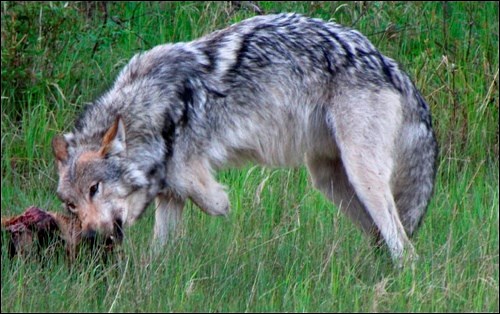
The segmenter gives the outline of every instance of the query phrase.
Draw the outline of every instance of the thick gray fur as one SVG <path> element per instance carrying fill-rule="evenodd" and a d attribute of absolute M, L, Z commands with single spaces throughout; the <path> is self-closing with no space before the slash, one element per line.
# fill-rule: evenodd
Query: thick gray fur
<path fill-rule="evenodd" d="M 395 260 L 400 264 L 405 256 L 416 257 L 408 236 L 415 232 L 425 212 L 432 193 L 436 169 L 437 146 L 432 127 L 430 109 L 408 76 L 395 61 L 383 55 L 360 32 L 335 24 L 294 14 L 281 14 L 254 17 L 190 42 L 162 45 L 135 56 L 119 75 L 113 87 L 83 112 L 72 132 L 54 142 L 60 177 L 58 192 L 64 202 L 69 203 L 83 221 L 89 216 L 82 213 L 91 207 L 95 214 L 89 228 L 111 233 L 110 221 L 134 222 L 152 200 L 156 199 L 155 240 L 163 244 L 181 216 L 185 200 L 190 199 L 208 214 L 225 215 L 229 209 L 229 201 L 223 187 L 212 177 L 215 171 L 227 166 L 237 166 L 250 161 L 270 166 L 295 166 L 305 163 L 310 171 L 313 184 L 353 219 L 366 232 L 384 240 Z M 84 152 L 102 152 L 101 157 L 92 158 Z M 95 190 L 97 181 L 99 190 L 91 196 L 87 195 L 90 186 Z"/>

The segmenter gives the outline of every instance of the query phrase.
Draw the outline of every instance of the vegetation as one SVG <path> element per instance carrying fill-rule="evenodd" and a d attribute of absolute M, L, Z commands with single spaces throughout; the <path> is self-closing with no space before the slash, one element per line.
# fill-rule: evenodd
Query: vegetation
<path fill-rule="evenodd" d="M 432 108 L 434 124 L 440 146 L 439 168 L 434 196 L 422 227 L 413 240 L 420 257 L 414 269 L 394 270 L 386 251 L 376 252 L 359 230 L 318 192 L 311 187 L 306 169 L 268 169 L 254 166 L 221 172 L 218 178 L 228 186 L 233 210 L 227 219 L 206 216 L 190 203 L 184 214 L 185 221 L 181 237 L 156 257 L 149 250 L 154 216 L 152 207 L 140 222 L 128 229 L 122 253 L 114 261 L 80 260 L 70 266 L 61 258 L 46 258 L 40 262 L 7 258 L 6 241 L 2 241 L 1 312 L 174 311 L 342 311 L 499 312 L 499 187 L 498 2 L 245 2 L 6 2 L 1 3 L 1 112 L 2 216 L 20 213 L 31 204 L 47 209 L 60 209 L 60 204 L 55 195 L 57 179 L 50 143 L 55 134 L 70 130 L 73 120 L 82 107 L 109 87 L 117 73 L 135 53 L 165 42 L 188 41 L 258 13 L 298 12 L 351 26 L 366 34 L 383 53 L 399 61 L 414 80 Z"/>

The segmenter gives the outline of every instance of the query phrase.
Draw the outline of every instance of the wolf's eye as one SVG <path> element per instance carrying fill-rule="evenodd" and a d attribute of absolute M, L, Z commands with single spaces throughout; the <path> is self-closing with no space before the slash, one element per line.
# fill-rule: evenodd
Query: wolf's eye
<path fill-rule="evenodd" d="M 76 207 L 73 203 L 69 202 L 71 203 L 66 203 L 66 206 L 67 210 L 71 212 L 71 213 L 75 213 L 76 211 Z"/>
<path fill-rule="evenodd" d="M 98 192 L 99 188 L 99 183 L 97 183 L 93 185 L 90 188 L 90 196 L 91 198 Z"/>

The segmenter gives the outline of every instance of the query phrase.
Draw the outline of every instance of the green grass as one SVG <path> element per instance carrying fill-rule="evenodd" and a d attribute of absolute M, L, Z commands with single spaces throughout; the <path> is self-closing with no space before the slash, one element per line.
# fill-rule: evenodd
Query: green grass
<path fill-rule="evenodd" d="M 374 251 L 369 242 L 353 224 L 312 188 L 305 169 L 267 169 L 253 166 L 219 173 L 219 180 L 228 186 L 233 209 L 228 218 L 209 218 L 190 203 L 185 212 L 181 236 L 158 256 L 152 256 L 150 250 L 154 212 L 150 208 L 141 220 L 128 230 L 122 254 L 109 263 L 83 259 L 69 267 L 62 258 L 50 258 L 37 262 L 18 259 L 9 260 L 2 242 L 1 312 L 160 311 L 350 311 L 499 312 L 499 190 L 498 3 L 492 2 L 354 2 L 251 2 L 267 13 L 294 11 L 355 27 L 367 35 L 383 53 L 397 59 L 409 73 L 432 107 L 434 124 L 440 145 L 439 165 L 435 193 L 423 224 L 413 241 L 420 257 L 414 269 L 394 270 L 387 252 Z M 249 3 L 237 8 L 226 2 L 111 3 L 104 6 L 98 2 L 63 3 L 25 3 L 2 1 L 2 70 L 1 126 L 2 216 L 19 213 L 32 204 L 51 210 L 61 209 L 55 194 L 57 179 L 50 143 L 54 134 L 70 130 L 74 118 L 84 105 L 108 88 L 121 67 L 137 52 L 165 42 L 187 41 L 256 14 Z"/>

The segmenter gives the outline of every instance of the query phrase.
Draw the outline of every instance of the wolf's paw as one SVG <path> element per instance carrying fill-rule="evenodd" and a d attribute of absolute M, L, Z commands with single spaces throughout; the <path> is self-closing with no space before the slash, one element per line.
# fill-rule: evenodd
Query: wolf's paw
<path fill-rule="evenodd" d="M 398 258 L 394 259 L 394 264 L 396 268 L 401 269 L 409 268 L 414 269 L 416 264 L 419 259 L 419 257 L 412 245 L 410 247 L 405 250 Z"/>
<path fill-rule="evenodd" d="M 226 194 L 224 192 L 224 198 L 219 198 L 214 201 L 211 205 L 212 206 L 207 206 L 206 208 L 202 208 L 204 211 L 206 213 L 213 216 L 227 216 L 230 210 L 230 204 Z"/>
<path fill-rule="evenodd" d="M 190 197 L 193 202 L 203 211 L 207 214 L 213 216 L 226 216 L 230 209 L 230 204 L 229 199 L 227 194 L 224 190 L 222 186 L 215 186 L 217 187 L 209 191 L 210 190 L 205 190 L 203 194 L 199 193 L 194 194 Z"/>

